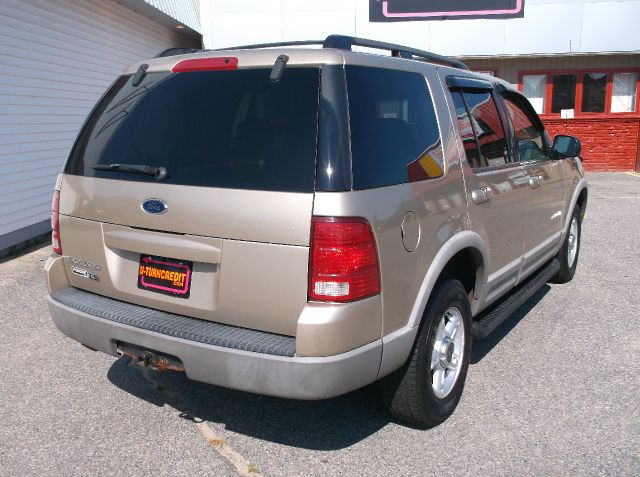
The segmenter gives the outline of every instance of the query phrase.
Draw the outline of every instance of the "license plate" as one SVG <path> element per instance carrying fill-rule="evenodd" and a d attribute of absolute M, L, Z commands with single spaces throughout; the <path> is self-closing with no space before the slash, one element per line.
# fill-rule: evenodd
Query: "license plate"
<path fill-rule="evenodd" d="M 181 298 L 189 298 L 193 263 L 189 261 L 146 255 L 140 255 L 138 274 L 138 288 L 148 290 L 154 292 Z"/>

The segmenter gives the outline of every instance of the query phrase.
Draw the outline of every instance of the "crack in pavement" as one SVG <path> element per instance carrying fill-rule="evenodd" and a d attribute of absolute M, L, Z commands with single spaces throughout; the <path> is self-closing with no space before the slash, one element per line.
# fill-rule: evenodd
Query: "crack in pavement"
<path fill-rule="evenodd" d="M 194 422 L 211 447 L 228 462 L 232 465 L 236 472 L 242 477 L 263 477 L 255 466 L 243 456 L 228 445 L 223 438 L 219 436 L 207 425 L 206 421 L 197 418 L 190 413 L 183 410 L 184 406 L 178 393 L 169 390 L 159 382 L 152 375 L 153 371 L 149 367 L 144 367 L 140 370 L 143 378 L 154 390 L 163 394 L 165 402 L 181 413 L 180 416 Z M 140 368 L 130 360 L 128 365 L 135 368 Z"/>
<path fill-rule="evenodd" d="M 219 436 L 208 426 L 206 422 L 203 421 L 196 424 L 207 441 L 214 449 L 230 463 L 233 465 L 239 475 L 243 477 L 262 477 L 254 465 L 233 449 Z"/>

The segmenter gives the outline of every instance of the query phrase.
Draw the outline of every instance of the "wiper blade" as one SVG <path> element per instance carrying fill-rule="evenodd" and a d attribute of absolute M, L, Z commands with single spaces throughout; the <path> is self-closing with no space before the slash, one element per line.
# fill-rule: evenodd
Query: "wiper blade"
<path fill-rule="evenodd" d="M 168 174 L 166 167 L 160 167 L 145 165 L 123 164 L 101 164 L 90 167 L 95 170 L 113 171 L 134 173 L 143 174 L 154 176 L 156 180 L 160 181 L 166 178 Z"/>

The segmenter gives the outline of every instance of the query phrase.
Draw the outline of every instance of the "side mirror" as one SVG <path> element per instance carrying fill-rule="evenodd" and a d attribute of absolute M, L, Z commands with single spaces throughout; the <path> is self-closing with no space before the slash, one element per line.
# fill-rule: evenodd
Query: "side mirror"
<path fill-rule="evenodd" d="M 553 146 L 553 151 L 556 158 L 572 157 L 576 157 L 580 155 L 581 149 L 581 145 L 580 141 L 576 138 L 572 136 L 562 135 L 558 135 L 554 137 Z"/>

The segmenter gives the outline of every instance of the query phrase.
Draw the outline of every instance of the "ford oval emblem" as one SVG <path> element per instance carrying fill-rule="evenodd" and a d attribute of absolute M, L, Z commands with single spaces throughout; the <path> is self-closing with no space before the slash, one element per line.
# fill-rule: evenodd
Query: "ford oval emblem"
<path fill-rule="evenodd" d="M 149 214 L 156 215 L 162 214 L 166 212 L 168 207 L 162 200 L 153 198 L 152 199 L 148 199 L 144 201 L 141 205 L 142 210 Z"/>

